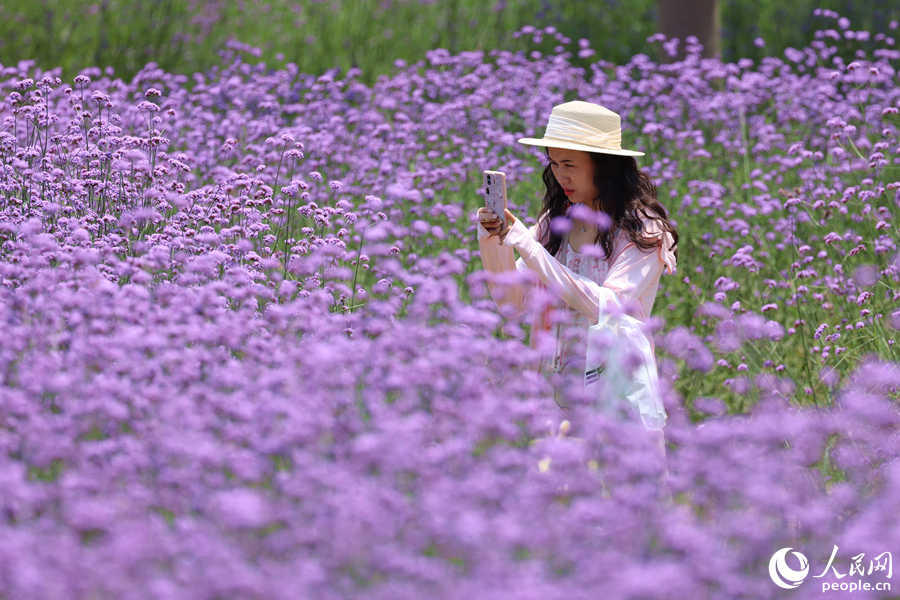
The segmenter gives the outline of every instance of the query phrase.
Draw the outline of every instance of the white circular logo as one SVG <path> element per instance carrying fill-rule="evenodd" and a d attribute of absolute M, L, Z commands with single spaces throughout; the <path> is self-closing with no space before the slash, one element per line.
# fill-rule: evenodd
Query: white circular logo
<path fill-rule="evenodd" d="M 800 585 L 804 579 L 808 574 L 809 569 L 808 560 L 803 554 L 795 551 L 791 553 L 799 560 L 800 570 L 794 570 L 789 567 L 786 562 L 786 554 L 793 549 L 789 547 L 780 550 L 775 553 L 770 560 L 769 567 L 769 573 L 771 578 L 775 584 L 785 589 L 793 589 Z"/>

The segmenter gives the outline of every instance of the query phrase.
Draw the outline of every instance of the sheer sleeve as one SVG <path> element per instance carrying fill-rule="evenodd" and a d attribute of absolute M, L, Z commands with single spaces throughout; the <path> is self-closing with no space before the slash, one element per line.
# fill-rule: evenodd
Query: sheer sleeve
<path fill-rule="evenodd" d="M 652 306 L 659 280 L 664 268 L 674 268 L 674 256 L 666 243 L 645 252 L 633 243 L 624 245 L 613 257 L 606 279 L 603 285 L 575 273 L 562 265 L 537 243 L 518 219 L 506 237 L 505 244 L 513 246 L 520 254 L 526 266 L 535 273 L 540 280 L 557 291 L 569 306 L 583 313 L 591 320 L 598 320 L 601 306 L 606 312 L 608 303 L 618 300 L 632 313 L 636 307 L 638 317 L 645 321 Z M 666 255 L 666 251 L 672 254 L 670 261 Z"/>
<path fill-rule="evenodd" d="M 665 266 L 659 249 L 643 250 L 633 243 L 628 243 L 618 254 L 611 263 L 604 286 L 616 294 L 629 313 L 645 321 L 651 312 L 660 278 Z"/>
<path fill-rule="evenodd" d="M 531 236 L 520 220 L 516 220 L 505 239 L 505 245 L 514 247 L 519 253 L 525 265 L 546 285 L 557 292 L 568 305 L 594 320 L 599 319 L 599 306 L 613 300 L 612 296 L 613 292 L 586 277 L 577 274 L 562 265 L 540 244 Z"/>
<path fill-rule="evenodd" d="M 511 316 L 516 316 L 525 312 L 530 290 L 521 277 L 512 277 L 512 275 L 529 271 L 522 259 L 516 260 L 512 247 L 508 245 L 502 245 L 498 236 L 490 236 L 489 232 L 478 222 L 477 229 L 479 248 L 484 270 L 501 277 L 493 277 L 488 280 L 488 288 L 493 301 L 502 309 L 509 312 Z M 526 235 L 533 236 L 536 231 L 536 227 L 526 231 Z M 503 273 L 510 274 L 509 281 L 503 281 Z"/>

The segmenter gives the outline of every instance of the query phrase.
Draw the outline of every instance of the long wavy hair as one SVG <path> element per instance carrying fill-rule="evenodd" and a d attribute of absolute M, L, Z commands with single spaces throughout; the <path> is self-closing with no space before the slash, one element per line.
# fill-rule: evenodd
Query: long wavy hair
<path fill-rule="evenodd" d="M 661 238 L 644 236 L 643 219 L 656 220 L 661 230 L 670 233 L 674 241 L 672 248 L 677 256 L 678 233 L 668 220 L 666 209 L 658 202 L 656 186 L 647 174 L 638 169 L 636 160 L 632 157 L 590 152 L 593 169 L 593 182 L 599 193 L 591 208 L 595 211 L 604 211 L 612 220 L 610 228 L 599 228 L 595 243 L 601 246 L 606 257 L 612 257 L 614 235 L 619 230 L 624 231 L 628 238 L 644 251 L 657 247 L 663 242 Z M 552 256 L 558 254 L 563 237 L 548 226 L 554 218 L 566 216 L 570 203 L 548 164 L 545 168 L 542 176 L 546 189 L 538 219 L 544 218 L 545 227 L 549 234 L 540 236 L 544 246 Z M 549 148 L 547 154 L 549 160 Z"/>

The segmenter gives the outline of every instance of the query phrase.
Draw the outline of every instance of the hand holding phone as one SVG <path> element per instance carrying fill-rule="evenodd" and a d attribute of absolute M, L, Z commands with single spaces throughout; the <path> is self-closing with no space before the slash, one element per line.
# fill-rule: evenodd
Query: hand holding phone
<path fill-rule="evenodd" d="M 505 173 L 496 171 L 483 171 L 483 178 L 485 197 L 485 206 L 500 218 L 500 230 L 505 229 L 508 225 L 504 211 L 508 208 L 507 202 L 506 183 Z"/>

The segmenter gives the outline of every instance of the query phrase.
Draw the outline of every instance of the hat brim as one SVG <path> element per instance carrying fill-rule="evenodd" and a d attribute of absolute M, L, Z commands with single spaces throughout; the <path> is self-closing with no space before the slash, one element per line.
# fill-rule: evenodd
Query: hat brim
<path fill-rule="evenodd" d="M 624 149 L 617 150 L 607 149 L 571 142 L 549 138 L 522 138 L 517 141 L 525 145 L 574 150 L 597 153 L 625 156 L 644 156 L 646 153 Z"/>

